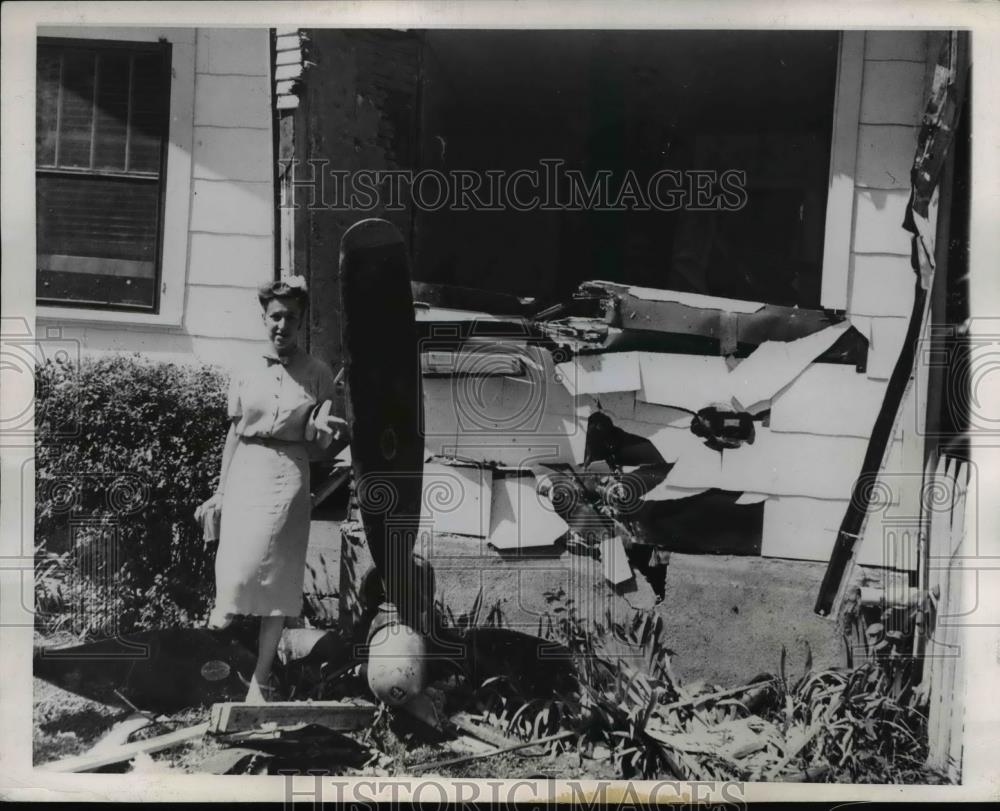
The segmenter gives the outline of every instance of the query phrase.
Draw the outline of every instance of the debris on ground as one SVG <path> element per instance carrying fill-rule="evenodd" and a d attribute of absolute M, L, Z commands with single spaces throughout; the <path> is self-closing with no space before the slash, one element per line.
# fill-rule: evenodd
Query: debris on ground
<path fill-rule="evenodd" d="M 480 600 L 460 618 L 438 603 L 440 645 L 460 644 L 464 655 L 434 667 L 425 697 L 441 725 L 436 729 L 414 714 L 371 703 L 360 659 L 350 659 L 351 648 L 330 631 L 286 628 L 278 680 L 314 698 L 253 705 L 235 701 L 204 703 L 167 716 L 124 706 L 85 750 L 64 758 L 51 748 L 36 750 L 38 766 L 55 771 L 173 771 L 224 774 L 263 774 L 317 769 L 343 775 L 552 776 L 806 782 L 885 780 L 934 782 L 922 763 L 926 756 L 925 719 L 909 662 L 894 649 L 880 648 L 851 668 L 813 670 L 810 665 L 796 678 L 786 673 L 784 653 L 776 674 L 760 674 L 733 688 L 702 682 L 683 684 L 672 670 L 664 617 L 654 612 L 637 612 L 627 624 L 580 619 L 571 608 L 550 614 L 535 636 L 504 627 L 499 610 L 484 612 Z M 540 644 L 550 653 L 552 666 L 536 667 Z M 335 662 L 321 662 L 326 654 L 341 657 Z M 200 671 L 204 663 L 191 662 L 186 667 Z"/>

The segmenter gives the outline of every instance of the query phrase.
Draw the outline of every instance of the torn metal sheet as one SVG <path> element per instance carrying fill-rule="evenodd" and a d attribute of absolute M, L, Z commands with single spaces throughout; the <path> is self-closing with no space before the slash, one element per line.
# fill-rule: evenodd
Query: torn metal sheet
<path fill-rule="evenodd" d="M 534 474 L 522 475 L 510 475 L 493 480 L 491 518 L 488 544 L 501 551 L 515 551 L 528 548 L 550 546 L 569 529 L 568 525 L 558 514 L 550 501 L 537 492 L 537 482 Z"/>
<path fill-rule="evenodd" d="M 683 292 L 665 289 L 638 287 L 632 286 L 627 289 L 628 294 L 642 300 L 677 303 L 691 308 L 712 309 L 746 314 L 758 312 L 766 305 L 762 302 L 753 302 L 719 297 L 702 294 Z M 594 282 L 593 284 L 609 286 L 613 283 L 603 282 Z"/>
<path fill-rule="evenodd" d="M 580 288 L 582 293 L 595 297 L 604 296 L 603 310 L 608 324 L 624 331 L 623 336 L 633 333 L 667 333 L 701 340 L 700 349 L 683 350 L 720 354 L 745 354 L 766 341 L 793 341 L 813 334 L 844 320 L 843 314 L 820 310 L 765 304 L 695 294 L 677 293 L 673 291 L 631 287 L 626 285 L 596 281 L 583 283 Z M 860 343 L 846 348 L 845 352 L 830 358 L 829 362 L 848 363 L 863 366 L 866 347 Z"/>

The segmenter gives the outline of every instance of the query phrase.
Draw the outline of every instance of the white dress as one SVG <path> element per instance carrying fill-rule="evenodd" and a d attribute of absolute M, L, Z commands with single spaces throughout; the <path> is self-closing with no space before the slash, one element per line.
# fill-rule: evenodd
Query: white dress
<path fill-rule="evenodd" d="M 328 365 L 298 349 L 285 360 L 265 352 L 256 364 L 231 378 L 227 412 L 235 423 L 238 440 L 224 485 L 219 545 L 215 562 L 216 600 L 213 615 L 236 614 L 268 616 L 299 616 L 301 609 L 311 507 L 309 473 L 310 456 L 316 456 L 318 445 L 305 439 L 304 430 L 309 413 L 317 403 L 334 397 L 335 379 Z"/>

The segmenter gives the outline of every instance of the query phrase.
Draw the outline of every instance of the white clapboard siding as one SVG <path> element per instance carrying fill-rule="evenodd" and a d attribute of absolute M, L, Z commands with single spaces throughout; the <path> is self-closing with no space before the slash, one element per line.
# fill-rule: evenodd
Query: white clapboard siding
<path fill-rule="evenodd" d="M 855 181 L 857 186 L 879 189 L 910 189 L 910 172 L 917 143 L 918 127 L 878 124 L 860 125 L 857 152 L 857 165 Z"/>
<path fill-rule="evenodd" d="M 865 60 L 860 119 L 863 124 L 888 124 L 917 125 L 922 112 L 925 68 L 921 62 L 888 60 Z"/>
<path fill-rule="evenodd" d="M 239 181 L 213 181 L 197 179 L 192 182 L 192 231 L 221 234 L 239 234 L 253 236 L 271 236 L 273 232 L 273 186 L 269 183 L 254 183 Z"/>
<path fill-rule="evenodd" d="M 197 56 L 196 69 L 199 74 L 226 74 L 250 76 L 267 77 L 269 70 L 268 60 L 270 49 L 268 29 L 251 29 L 203 28 L 198 30 L 197 41 Z"/>
<path fill-rule="evenodd" d="M 193 289 L 188 297 L 184 323 L 185 330 L 192 336 L 199 336 L 264 341 L 259 305 L 254 290 L 222 287 L 199 287 Z"/>
<path fill-rule="evenodd" d="M 267 77 L 202 74 L 198 76 L 195 101 L 194 124 L 202 126 L 243 127 L 254 127 L 270 129 L 270 82 Z"/>
<path fill-rule="evenodd" d="M 766 557 L 776 557 L 805 560 L 828 561 L 832 552 L 838 530 L 850 503 L 849 499 L 822 499 L 788 496 L 772 496 L 767 499 L 764 506 L 761 554 Z"/>
<path fill-rule="evenodd" d="M 271 238 L 264 236 L 253 236 L 193 233 L 190 238 L 189 285 L 221 285 L 255 287 L 273 275 L 273 257 Z"/>
<path fill-rule="evenodd" d="M 273 182 L 273 161 L 262 159 L 262 156 L 269 156 L 272 149 L 272 134 L 268 129 L 239 127 L 199 127 L 194 127 L 194 177 L 212 180 L 227 180 Z"/>
<path fill-rule="evenodd" d="M 850 310 L 852 319 L 858 316 L 893 317 L 907 317 L 911 314 L 915 287 L 915 275 L 910 266 L 909 257 L 879 254 L 852 254 L 852 287 L 850 299 Z"/>
<path fill-rule="evenodd" d="M 928 35 L 926 31 L 901 31 L 866 31 L 865 60 L 901 60 L 914 61 L 923 63 L 927 54 L 927 45 Z"/>
<path fill-rule="evenodd" d="M 855 195 L 855 220 L 853 249 L 855 253 L 886 253 L 910 257 L 910 233 L 902 227 L 910 193 L 904 189 L 889 190 L 869 189 L 857 189 Z"/>
<path fill-rule="evenodd" d="M 819 363 L 813 364 L 773 399 L 771 407 L 770 431 L 781 433 L 788 432 L 869 438 L 883 400 L 886 387 L 884 382 L 870 379 L 866 374 L 856 372 L 855 366 Z"/>

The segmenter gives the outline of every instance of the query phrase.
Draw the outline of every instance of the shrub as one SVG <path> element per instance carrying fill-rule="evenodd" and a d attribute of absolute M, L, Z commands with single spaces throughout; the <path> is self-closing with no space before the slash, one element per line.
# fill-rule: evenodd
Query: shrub
<path fill-rule="evenodd" d="M 75 630 L 92 633 L 127 632 L 143 627 L 161 627 L 192 622 L 203 615 L 212 597 L 214 549 L 205 547 L 192 511 L 215 490 L 226 429 L 224 376 L 211 367 L 155 363 L 136 355 L 86 359 L 78 365 L 48 361 L 36 369 L 36 546 L 41 556 L 66 556 L 71 564 L 58 567 L 63 578 L 63 605 L 75 615 Z"/>

